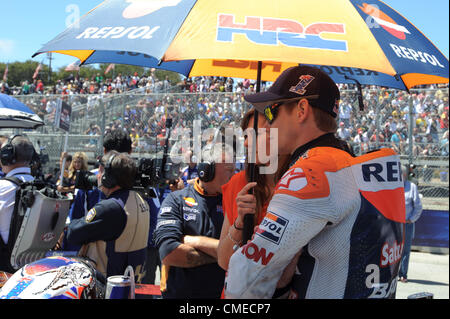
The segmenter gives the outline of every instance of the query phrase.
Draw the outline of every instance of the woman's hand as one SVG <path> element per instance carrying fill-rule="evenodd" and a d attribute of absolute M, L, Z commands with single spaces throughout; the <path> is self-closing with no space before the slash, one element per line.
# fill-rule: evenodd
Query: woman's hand
<path fill-rule="evenodd" d="M 243 228 L 244 222 L 244 216 L 248 214 L 256 214 L 256 197 L 252 194 L 248 194 L 249 190 L 258 184 L 255 182 L 250 182 L 242 188 L 242 189 L 237 195 L 236 200 L 237 206 L 238 216 L 235 221 L 235 226 L 239 228 Z"/>

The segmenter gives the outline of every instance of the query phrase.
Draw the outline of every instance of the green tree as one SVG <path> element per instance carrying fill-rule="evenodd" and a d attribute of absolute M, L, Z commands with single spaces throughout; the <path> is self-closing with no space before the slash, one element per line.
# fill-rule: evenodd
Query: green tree
<path fill-rule="evenodd" d="M 49 68 L 47 64 L 42 64 L 38 77 L 35 79 L 41 79 L 46 86 L 53 85 L 59 80 L 65 80 L 72 74 L 74 77 L 87 78 L 92 81 L 98 73 L 104 78 L 112 78 L 114 73 L 115 78 L 118 74 L 122 74 L 123 76 L 132 75 L 136 72 L 139 76 L 148 75 L 150 74 L 150 69 L 138 66 L 116 64 L 114 71 L 110 71 L 106 76 L 104 73 L 109 64 L 89 65 L 85 65 L 81 66 L 79 71 L 65 71 L 66 66 L 61 67 L 56 70 L 52 69 L 51 80 L 49 82 Z M 30 59 L 24 62 L 18 62 L 9 63 L 8 72 L 8 84 L 10 87 L 15 86 L 21 86 L 24 81 L 33 82 L 32 78 L 39 63 Z M 159 80 L 164 80 L 167 76 L 172 85 L 176 85 L 181 79 L 179 73 L 157 69 L 155 71 L 155 75 Z M 0 81 L 1 81 L 6 67 L 6 63 L 0 63 Z"/>
<path fill-rule="evenodd" d="M 21 86 L 24 81 L 28 81 L 28 83 L 33 83 L 33 76 L 37 67 L 40 63 L 32 60 L 28 60 L 24 62 L 13 62 L 8 64 L 8 80 L 7 82 L 9 86 Z M 45 83 L 43 84 L 48 84 L 48 75 L 49 69 L 47 65 L 43 64 L 42 65 L 38 75 L 36 79 L 40 79 Z M 1 62 L 0 67 L 1 78 L 3 77 L 4 71 L 7 65 Z"/>
<path fill-rule="evenodd" d="M 155 72 L 155 76 L 159 79 L 164 80 L 166 77 L 167 75 L 169 82 L 173 85 L 174 85 L 178 84 L 181 80 L 180 74 L 175 72 L 158 69 L 156 69 Z"/>
<path fill-rule="evenodd" d="M 92 65 L 86 65 L 81 67 L 79 71 L 65 71 L 66 66 L 60 67 L 55 75 L 55 83 L 59 80 L 64 80 L 68 78 L 71 74 L 75 77 L 79 76 L 81 78 L 88 78 L 89 80 L 95 77 L 97 73 L 101 72 Z"/>

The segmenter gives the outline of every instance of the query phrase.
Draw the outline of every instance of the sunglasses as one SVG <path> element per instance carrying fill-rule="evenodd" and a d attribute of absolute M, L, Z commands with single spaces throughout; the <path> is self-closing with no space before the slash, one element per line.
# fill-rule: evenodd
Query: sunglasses
<path fill-rule="evenodd" d="M 264 110 L 264 114 L 265 118 L 270 125 L 274 122 L 277 116 L 279 109 L 280 106 L 286 103 L 291 102 L 296 102 L 300 100 L 298 99 L 294 99 L 296 100 L 292 100 L 277 102 L 273 104 L 266 106 Z M 310 105 L 315 107 L 316 106 L 316 102 L 314 98 L 313 99 L 307 98 L 308 101 Z"/>
<path fill-rule="evenodd" d="M 283 103 L 284 102 L 279 102 L 277 103 L 276 103 L 266 106 L 264 110 L 264 114 L 265 118 L 270 125 L 274 122 L 276 118 L 278 113 L 278 109 Z"/>

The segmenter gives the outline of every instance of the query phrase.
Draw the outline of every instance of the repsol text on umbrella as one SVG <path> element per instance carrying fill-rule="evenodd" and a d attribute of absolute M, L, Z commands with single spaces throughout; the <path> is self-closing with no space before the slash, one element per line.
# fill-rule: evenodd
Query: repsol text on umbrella
<path fill-rule="evenodd" d="M 141 27 L 134 26 L 126 28 L 121 26 L 116 27 L 104 27 L 100 28 L 94 27 L 90 27 L 86 28 L 83 32 L 76 37 L 78 39 L 84 38 L 85 39 L 108 39 L 106 38 L 114 39 L 118 39 L 126 36 L 130 39 L 139 39 L 137 38 L 146 39 L 152 39 L 153 35 L 161 26 L 156 26 L 152 28 L 149 26 L 139 26 Z"/>
<path fill-rule="evenodd" d="M 402 46 L 398 46 L 394 44 L 390 43 L 391 48 L 398 57 L 417 61 L 424 63 L 429 63 L 434 66 L 438 66 L 442 68 L 446 67 L 440 63 L 436 56 L 429 54 L 425 52 L 417 51 L 411 48 L 407 48 Z"/>

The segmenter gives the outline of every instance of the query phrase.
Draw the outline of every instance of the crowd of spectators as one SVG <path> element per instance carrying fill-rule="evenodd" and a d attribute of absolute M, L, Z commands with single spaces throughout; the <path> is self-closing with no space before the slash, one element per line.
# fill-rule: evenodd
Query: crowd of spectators
<path fill-rule="evenodd" d="M 178 83 L 171 83 L 167 75 L 163 80 L 157 77 L 153 68 L 141 75 L 136 72 L 133 74 L 124 75 L 120 73 L 110 78 L 98 73 L 90 78 L 85 78 L 71 74 L 66 79 L 57 81 L 55 85 L 46 87 L 41 79 L 25 80 L 18 87 L 9 87 L 7 83 L 3 81 L 0 82 L 0 92 L 12 95 L 47 94 L 67 95 L 82 94 L 107 94 L 114 93 L 118 94 L 138 89 L 140 93 L 178 92 L 187 93 L 226 92 L 246 93 L 254 91 L 256 86 L 255 82 L 248 79 L 237 81 L 230 77 L 224 77 L 206 76 L 189 78 L 185 78 Z M 265 90 L 266 82 L 262 82 L 262 90 Z"/>
<path fill-rule="evenodd" d="M 96 77 L 91 79 L 70 78 L 59 82 L 53 87 L 45 90 L 40 79 L 29 86 L 25 81 L 19 93 L 38 115 L 50 122 L 55 111 L 57 98 L 62 96 L 72 107 L 72 122 L 83 121 L 86 126 L 74 126 L 73 134 L 98 135 L 112 129 L 120 127 L 126 129 L 132 138 L 135 150 L 144 152 L 153 151 L 154 147 L 162 143 L 166 133 L 165 121 L 167 117 L 173 118 L 172 134 L 181 137 L 183 128 L 192 131 L 194 120 L 202 120 L 202 130 L 211 127 L 238 127 L 241 118 L 249 106 L 243 101 L 243 95 L 255 91 L 256 84 L 253 80 L 210 76 L 187 78 L 176 84 L 170 83 L 168 79 L 157 79 L 153 69 L 146 74 L 118 75 L 113 78 L 106 78 L 98 73 Z M 365 87 L 363 91 L 364 111 L 359 110 L 357 92 L 352 85 L 339 84 L 341 95 L 338 136 L 350 143 L 358 154 L 380 146 L 392 147 L 402 154 L 410 153 L 409 136 L 410 119 L 409 94 L 403 91 L 372 87 Z M 410 92 L 413 99 L 413 144 L 412 151 L 414 156 L 449 156 L 448 139 L 448 86 L 438 86 L 434 85 Z M 99 117 L 102 113 L 106 116 L 105 127 L 101 129 Z M 271 82 L 262 82 L 261 89 L 263 91 L 270 86 Z M 93 138 L 88 145 L 93 146 L 97 142 Z M 42 95 L 28 95 L 40 91 Z M 100 113 L 102 106 L 106 112 Z"/>
<path fill-rule="evenodd" d="M 227 127 L 238 128 L 241 117 L 245 111 L 245 105 L 242 100 L 242 95 L 238 94 L 216 95 L 207 94 L 202 96 L 182 94 L 173 94 L 169 95 L 164 95 L 158 99 L 153 96 L 138 96 L 136 103 L 126 104 L 125 108 L 121 107 L 113 114 L 112 120 L 105 125 L 105 132 L 112 129 L 121 128 L 126 129 L 129 133 L 133 142 L 133 146 L 136 152 L 144 152 L 153 151 L 158 147 L 163 145 L 167 134 L 166 119 L 171 118 L 173 123 L 171 130 L 171 136 L 181 138 L 192 138 L 194 121 L 201 120 L 201 131 L 210 128 Z"/>
<path fill-rule="evenodd" d="M 379 89 L 377 90 L 367 90 L 364 94 L 365 108 L 364 112 L 360 112 L 355 106 L 354 99 L 348 96 L 344 95 L 341 101 L 340 108 L 338 136 L 354 145 L 355 152 L 364 152 L 381 145 L 392 147 L 402 154 L 409 153 L 409 142 L 410 113 L 409 96 L 406 92 L 391 90 Z M 413 118 L 412 145 L 413 156 L 449 156 L 448 139 L 448 119 L 449 113 L 448 88 L 429 88 L 411 93 L 413 103 L 412 114 Z"/>
<path fill-rule="evenodd" d="M 219 92 L 251 93 L 255 92 L 256 86 L 256 82 L 248 79 L 243 79 L 237 80 L 230 77 L 202 76 L 200 77 L 188 78 L 184 79 L 178 86 L 181 92 L 188 93 L 196 93 Z M 261 84 L 261 91 L 265 91 L 267 86 L 268 82 L 263 81 Z"/>
<path fill-rule="evenodd" d="M 24 80 L 20 86 L 10 88 L 3 80 L 0 84 L 0 89 L 3 93 L 7 93 L 13 95 L 21 95 L 38 94 L 45 95 L 49 94 L 54 95 L 97 94 L 109 94 L 114 93 L 118 94 L 133 90 L 140 88 L 150 92 L 169 92 L 172 86 L 167 77 L 164 79 L 158 79 L 152 69 L 148 74 L 139 75 L 136 71 L 134 74 L 124 75 L 120 73 L 109 78 L 99 73 L 91 78 L 85 78 L 71 74 L 65 80 L 57 80 L 56 84 L 51 86 L 44 86 L 42 80 L 38 79 L 30 81 Z"/>

